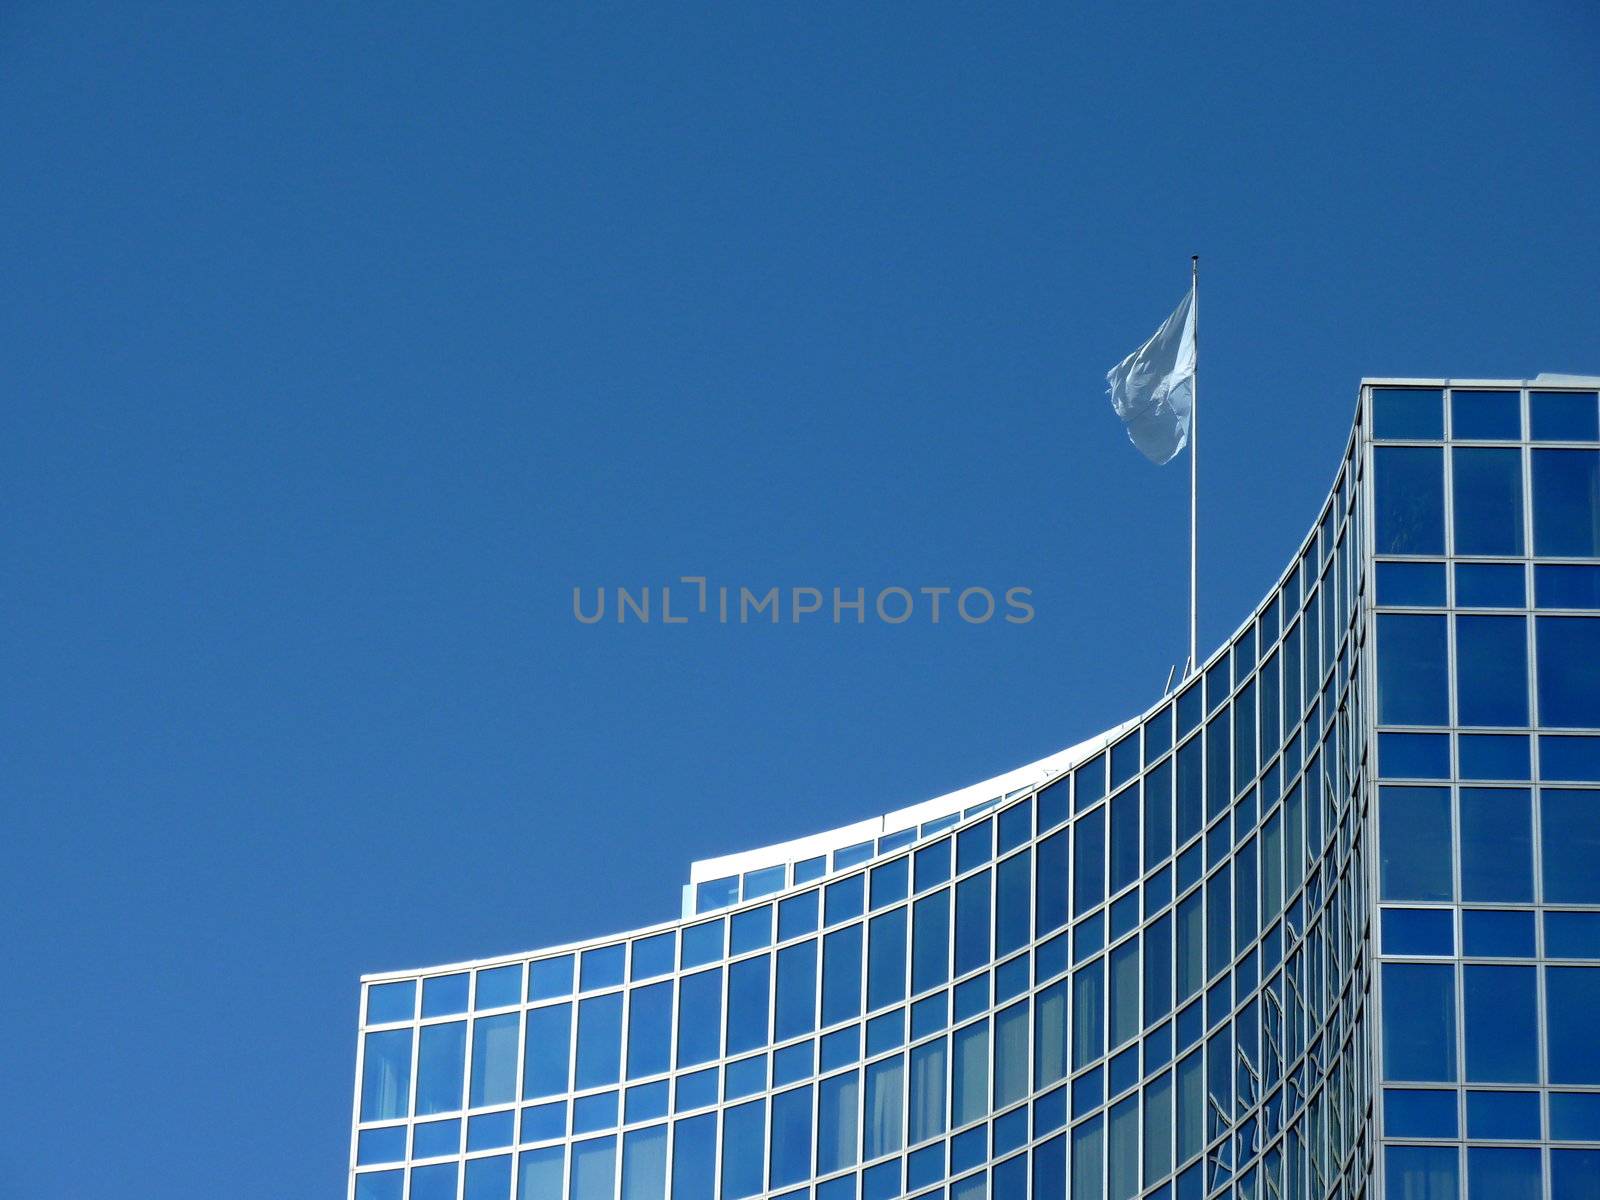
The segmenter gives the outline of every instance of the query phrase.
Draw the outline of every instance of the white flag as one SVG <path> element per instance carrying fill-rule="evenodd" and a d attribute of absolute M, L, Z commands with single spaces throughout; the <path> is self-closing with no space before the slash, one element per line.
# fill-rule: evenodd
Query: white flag
<path fill-rule="evenodd" d="M 1192 289 L 1154 335 L 1107 374 L 1109 392 L 1114 409 L 1125 424 L 1131 441 L 1152 463 L 1166 464 L 1188 444 L 1196 360 L 1194 293 Z"/>

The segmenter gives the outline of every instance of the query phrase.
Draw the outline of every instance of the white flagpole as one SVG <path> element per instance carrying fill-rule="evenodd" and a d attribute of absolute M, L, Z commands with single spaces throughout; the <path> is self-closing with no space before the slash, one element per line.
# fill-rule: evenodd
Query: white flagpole
<path fill-rule="evenodd" d="M 1194 373 L 1191 383 L 1191 407 L 1189 437 L 1190 463 L 1190 573 L 1189 674 L 1193 674 L 1198 668 L 1197 651 L 1197 469 L 1198 379 L 1198 255 L 1192 255 L 1192 308 L 1194 327 L 1195 357 Z"/>

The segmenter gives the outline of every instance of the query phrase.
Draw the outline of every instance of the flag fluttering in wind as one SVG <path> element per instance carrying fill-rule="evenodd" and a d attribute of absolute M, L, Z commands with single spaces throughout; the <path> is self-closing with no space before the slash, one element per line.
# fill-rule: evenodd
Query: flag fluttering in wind
<path fill-rule="evenodd" d="M 1152 462 L 1163 465 L 1179 453 L 1189 442 L 1193 406 L 1196 363 L 1196 315 L 1195 292 L 1193 288 L 1150 339 L 1106 374 L 1113 407 L 1126 426 L 1130 440 Z"/>

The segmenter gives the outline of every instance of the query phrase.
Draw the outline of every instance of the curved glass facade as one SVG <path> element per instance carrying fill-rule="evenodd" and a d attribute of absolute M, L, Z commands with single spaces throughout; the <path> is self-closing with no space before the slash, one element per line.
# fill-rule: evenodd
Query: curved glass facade
<path fill-rule="evenodd" d="M 1362 1197 L 1576 1200 L 1600 1189 L 1600 607 L 1600 406 L 1594 384 L 1365 382 L 1357 423 L 1323 511 L 1277 586 L 1224 648 L 1142 718 L 1027 769 L 862 826 L 695 867 L 680 921 L 558 950 L 363 980 L 349 1195 L 356 1200 L 892 1200 Z"/>

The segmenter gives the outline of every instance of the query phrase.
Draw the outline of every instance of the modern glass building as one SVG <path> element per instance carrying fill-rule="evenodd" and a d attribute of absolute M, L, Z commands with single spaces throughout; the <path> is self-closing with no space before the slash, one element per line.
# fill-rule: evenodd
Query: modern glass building
<path fill-rule="evenodd" d="M 1028 1200 L 1399 1198 L 1403 1200 L 1594 1200 L 1600 1182 L 1600 380 L 1544 376 L 1534 381 L 1368 380 L 1326 503 L 1275 587 L 1202 668 L 1143 715 L 1055 756 L 932 801 L 812 838 L 693 865 L 682 918 L 645 930 L 502 959 L 366 977 L 362 985 L 349 1186 L 351 1200 Z"/>

